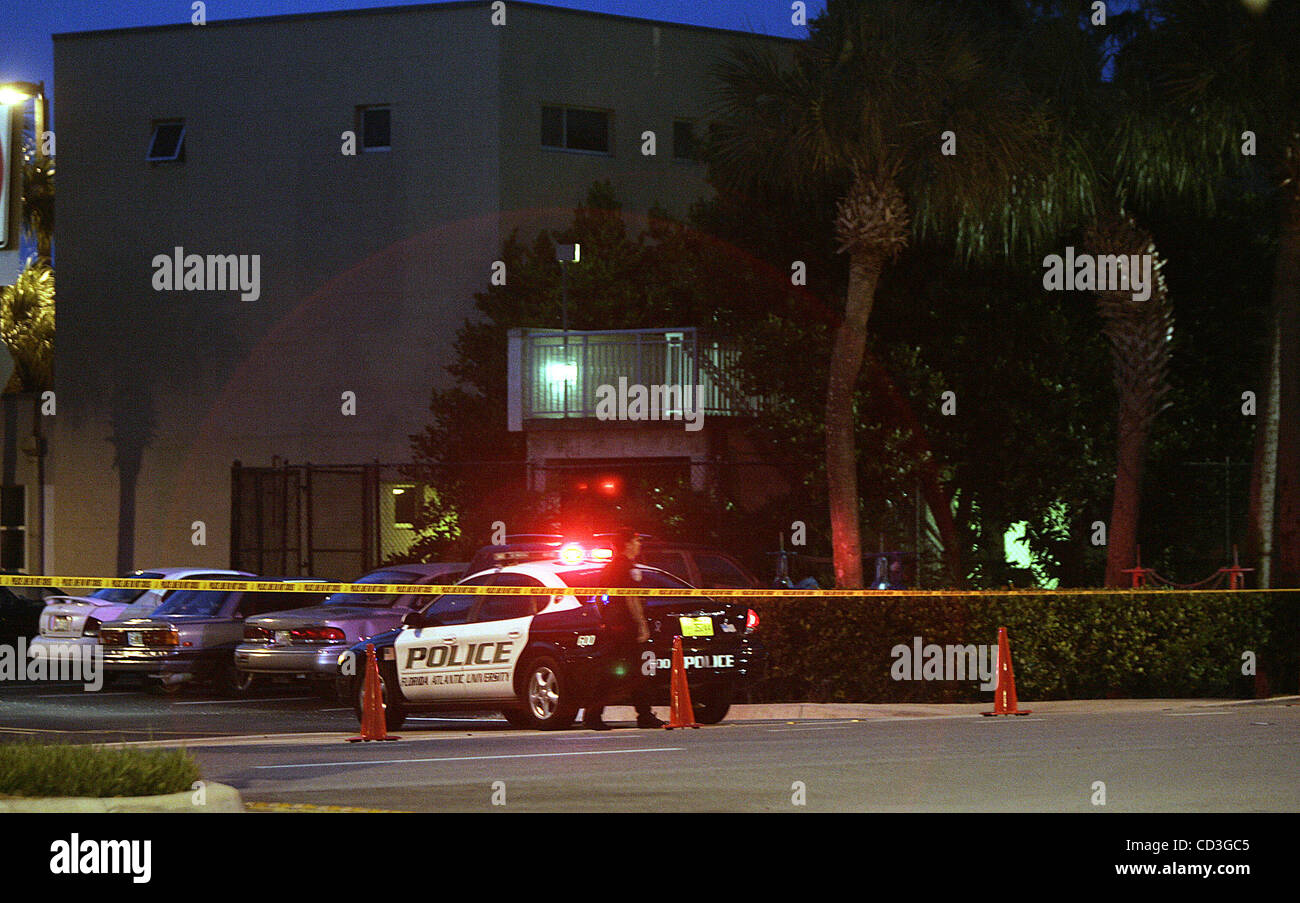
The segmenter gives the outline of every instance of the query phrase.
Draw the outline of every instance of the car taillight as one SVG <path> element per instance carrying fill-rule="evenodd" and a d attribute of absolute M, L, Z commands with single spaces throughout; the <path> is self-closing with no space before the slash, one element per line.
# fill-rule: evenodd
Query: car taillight
<path fill-rule="evenodd" d="M 749 631 L 754 630 L 759 624 L 759 617 L 756 611 L 752 609 L 748 609 L 746 617 L 746 630 Z"/>
<path fill-rule="evenodd" d="M 124 631 L 115 629 L 106 629 L 99 632 L 99 643 L 102 645 L 125 645 L 125 640 Z"/>
<path fill-rule="evenodd" d="M 346 638 L 343 630 L 335 627 L 309 627 L 290 630 L 291 641 L 297 643 L 321 643 L 342 642 Z"/>
<path fill-rule="evenodd" d="M 100 634 L 101 622 L 94 618 L 87 618 L 83 628 L 83 636 L 96 636 Z"/>
<path fill-rule="evenodd" d="M 243 638 L 245 641 L 258 642 L 270 642 L 273 636 L 272 632 L 268 629 L 256 626 L 245 625 L 243 629 Z"/>
<path fill-rule="evenodd" d="M 157 629 L 145 631 L 144 642 L 146 646 L 179 646 L 179 633 L 175 628 L 169 629 Z"/>

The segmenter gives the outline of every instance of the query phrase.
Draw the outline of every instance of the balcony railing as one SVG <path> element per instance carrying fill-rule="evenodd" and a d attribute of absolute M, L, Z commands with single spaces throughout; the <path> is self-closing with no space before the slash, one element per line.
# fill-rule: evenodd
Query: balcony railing
<path fill-rule="evenodd" d="M 509 429 L 521 431 L 526 420 L 597 419 L 601 386 L 610 386 L 617 397 L 622 382 L 624 396 L 635 386 L 646 387 L 662 404 L 660 418 L 665 420 L 674 415 L 693 416 L 698 409 L 705 417 L 753 414 L 760 401 L 741 392 L 734 377 L 738 350 L 723 343 L 699 341 L 695 328 L 658 329 L 590 331 L 512 330 L 509 337 Z"/>

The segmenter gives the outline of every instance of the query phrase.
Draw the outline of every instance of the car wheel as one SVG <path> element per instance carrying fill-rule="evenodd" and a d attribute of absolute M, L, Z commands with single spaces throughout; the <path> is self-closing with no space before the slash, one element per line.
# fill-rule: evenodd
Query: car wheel
<path fill-rule="evenodd" d="M 520 713 L 524 726 L 546 730 L 564 729 L 572 724 L 579 707 L 568 685 L 568 680 L 553 657 L 543 655 L 530 659 L 524 671 L 519 693 L 522 708 Z"/>
<path fill-rule="evenodd" d="M 171 681 L 164 678 L 157 678 L 145 677 L 146 687 L 151 694 L 166 697 L 173 697 L 181 693 L 186 681 Z"/>
<path fill-rule="evenodd" d="M 232 660 L 224 664 L 219 670 L 216 681 L 218 688 L 223 694 L 234 697 L 244 697 L 249 695 L 258 683 L 257 677 L 252 673 L 239 670 Z"/>
<path fill-rule="evenodd" d="M 379 670 L 380 680 L 380 695 L 385 717 L 385 726 L 387 730 L 397 730 L 404 724 L 406 716 L 400 695 L 390 692 L 390 681 L 381 666 Z M 364 673 L 356 677 L 353 686 L 352 697 L 354 711 L 359 723 L 364 724 L 365 682 Z"/>
<path fill-rule="evenodd" d="M 692 708 L 696 722 L 702 724 L 717 724 L 725 718 L 730 708 L 733 695 L 732 688 L 724 686 L 710 688 L 701 694 L 699 700 L 693 700 Z"/>

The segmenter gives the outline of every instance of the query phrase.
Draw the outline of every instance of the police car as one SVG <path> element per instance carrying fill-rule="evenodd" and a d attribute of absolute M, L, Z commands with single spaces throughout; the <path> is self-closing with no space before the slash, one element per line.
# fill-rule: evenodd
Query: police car
<path fill-rule="evenodd" d="M 654 704 L 668 704 L 673 637 L 683 636 L 684 661 L 696 722 L 716 723 L 725 717 L 736 691 L 762 667 L 766 656 L 756 636 L 758 616 L 746 606 L 703 597 L 642 597 L 652 638 L 632 664 L 613 656 L 602 612 L 607 597 L 581 593 L 583 588 L 599 588 L 605 561 L 571 547 L 543 552 L 547 558 L 504 565 L 470 575 L 460 585 L 502 588 L 498 594 L 453 593 L 437 597 L 421 610 L 407 615 L 401 628 L 376 635 L 340 656 L 340 674 L 352 675 L 354 708 L 361 718 L 367 642 L 375 646 L 387 727 L 396 730 L 409 714 L 438 711 L 498 709 L 513 726 L 558 730 L 570 726 L 596 684 L 608 675 L 614 682 L 613 704 L 620 701 L 630 666 L 650 676 Z M 642 587 L 689 588 L 686 582 L 657 568 L 637 567 Z M 525 594 L 511 592 L 511 588 L 548 588 L 553 593 Z"/>

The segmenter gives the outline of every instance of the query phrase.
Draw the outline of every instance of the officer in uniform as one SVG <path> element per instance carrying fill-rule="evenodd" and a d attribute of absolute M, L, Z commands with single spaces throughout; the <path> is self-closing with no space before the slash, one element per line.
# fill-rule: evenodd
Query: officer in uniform
<path fill-rule="evenodd" d="M 606 659 L 606 671 L 598 678 L 588 705 L 584 706 L 583 724 L 594 731 L 611 729 L 602 719 L 603 708 L 614 690 L 614 669 L 621 667 L 630 685 L 631 696 L 637 712 L 637 727 L 642 728 L 658 728 L 665 724 L 655 716 L 648 700 L 651 689 L 649 676 L 642 673 L 641 653 L 651 638 L 641 596 L 612 596 L 603 608 L 603 619 L 610 637 L 609 653 Z M 641 577 L 634 566 L 641 549 L 640 538 L 632 530 L 622 529 L 615 534 L 612 558 L 601 573 L 601 585 L 609 587 L 632 587 Z"/>

